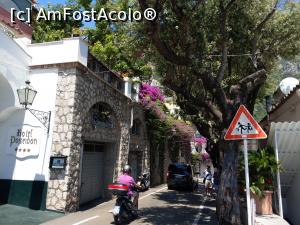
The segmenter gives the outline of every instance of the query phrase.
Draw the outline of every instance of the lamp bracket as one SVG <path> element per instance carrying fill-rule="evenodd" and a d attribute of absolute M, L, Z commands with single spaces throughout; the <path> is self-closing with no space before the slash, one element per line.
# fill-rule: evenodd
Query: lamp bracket
<path fill-rule="evenodd" d="M 52 111 L 46 112 L 38 110 L 36 110 L 29 108 L 26 107 L 26 109 L 30 111 L 32 115 L 33 114 L 47 129 L 47 133 L 49 133 L 50 124 L 51 112 Z"/>

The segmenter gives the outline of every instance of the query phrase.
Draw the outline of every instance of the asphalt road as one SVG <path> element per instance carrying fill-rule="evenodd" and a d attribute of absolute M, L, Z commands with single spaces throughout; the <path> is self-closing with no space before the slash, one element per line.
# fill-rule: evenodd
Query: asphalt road
<path fill-rule="evenodd" d="M 208 197 L 204 197 L 202 188 L 191 193 L 182 191 L 168 190 L 166 186 L 158 186 L 160 187 L 152 188 L 146 192 L 140 194 L 139 209 L 140 207 L 140 217 L 129 224 L 132 225 L 179 225 L 196 225 L 201 224 L 217 225 L 215 214 L 215 203 L 214 199 Z M 109 210 L 114 206 L 114 200 L 106 202 L 95 207 L 87 210 L 69 214 L 43 224 L 45 225 L 109 225 L 113 224 L 113 217 Z"/>

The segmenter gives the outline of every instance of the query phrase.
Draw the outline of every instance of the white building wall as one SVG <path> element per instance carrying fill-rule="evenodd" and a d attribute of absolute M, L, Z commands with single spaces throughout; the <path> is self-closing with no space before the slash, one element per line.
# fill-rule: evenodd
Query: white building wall
<path fill-rule="evenodd" d="M 37 94 L 33 104 L 30 108 L 43 111 L 51 111 L 54 119 L 56 93 L 58 69 L 38 69 L 29 71 L 29 66 L 32 61 L 38 62 L 42 55 L 48 55 L 47 52 L 43 52 L 46 48 L 35 49 L 35 53 L 32 58 L 26 51 L 25 53 L 26 48 L 22 48 L 17 44 L 15 40 L 8 36 L 0 30 L 0 124 L 0 179 L 17 180 L 48 180 L 48 169 L 52 138 L 52 129 L 54 120 L 52 118 L 49 135 L 47 134 L 47 130 L 27 109 L 26 112 L 19 103 L 17 93 L 17 89 L 25 85 L 25 80 L 30 80 L 33 87 L 37 90 Z M 16 153 L 13 149 L 17 148 L 21 145 L 15 144 L 11 144 L 11 138 L 17 134 L 18 129 L 22 129 L 23 123 L 29 129 L 33 129 L 35 133 L 39 138 L 39 148 L 31 149 L 29 153 L 27 151 L 29 147 L 19 152 L 19 148 Z M 81 47 L 77 47 L 78 53 Z M 76 43 L 79 44 L 79 39 Z"/>
<path fill-rule="evenodd" d="M 88 44 L 80 38 L 73 38 L 69 39 L 64 39 L 60 41 L 41 43 L 29 45 L 27 46 L 29 54 L 32 56 L 32 60 L 31 65 L 42 65 L 62 63 L 79 62 L 85 66 L 87 66 L 88 50 Z"/>
<path fill-rule="evenodd" d="M 52 138 L 52 131 L 54 114 L 57 79 L 57 69 L 53 69 L 49 70 L 35 70 L 30 73 L 30 77 L 31 85 L 37 90 L 37 94 L 33 104 L 30 108 L 43 111 L 51 111 L 52 117 L 49 135 L 47 134 L 47 130 L 27 109 L 26 111 L 21 107 L 15 107 L 2 123 L 0 123 L 0 146 L 4 146 L 5 150 L 0 151 L 0 179 L 27 180 L 48 180 L 48 169 Z M 19 157 L 15 155 L 9 147 L 11 136 L 12 135 L 16 134 L 17 130 L 22 127 L 23 124 L 31 125 L 36 132 L 41 132 L 39 143 L 38 153 L 31 155 L 32 153 L 25 157 Z"/>
<path fill-rule="evenodd" d="M 300 224 L 300 218 L 299 207 L 300 197 L 299 193 L 300 187 L 300 173 L 298 169 L 298 172 L 296 176 L 295 175 L 294 180 L 288 192 L 286 202 L 287 200 L 287 214 L 288 218 L 293 224 L 298 225 Z"/>
<path fill-rule="evenodd" d="M 132 84 L 129 78 L 127 77 L 124 78 L 125 84 L 124 94 L 128 97 L 131 98 L 132 93 L 131 92 Z"/>

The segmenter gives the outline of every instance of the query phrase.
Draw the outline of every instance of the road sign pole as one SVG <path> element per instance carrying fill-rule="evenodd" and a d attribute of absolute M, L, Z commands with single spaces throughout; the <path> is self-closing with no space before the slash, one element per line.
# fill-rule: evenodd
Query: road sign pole
<path fill-rule="evenodd" d="M 246 186 L 246 191 L 247 209 L 248 221 L 248 225 L 254 225 L 251 219 L 252 215 L 251 213 L 250 190 L 249 174 L 248 161 L 248 146 L 247 139 L 263 139 L 268 138 L 266 134 L 244 105 L 240 105 L 240 106 L 235 115 L 224 137 L 225 140 L 243 140 L 244 148 L 243 147 L 244 153 L 245 172 Z"/>
<path fill-rule="evenodd" d="M 251 216 L 252 215 L 251 212 L 250 194 L 250 186 L 249 177 L 248 160 L 248 155 L 247 142 L 247 138 L 243 139 L 244 149 L 244 159 L 245 169 L 246 187 L 246 191 L 247 205 L 247 209 L 248 225 L 252 225 Z"/>
<path fill-rule="evenodd" d="M 278 194 L 279 208 L 279 213 L 280 217 L 284 218 L 283 217 L 283 209 L 282 202 L 281 187 L 280 174 L 279 169 L 278 167 L 277 174 L 277 190 Z M 278 134 L 275 128 L 275 154 L 277 163 L 279 163 L 279 157 L 278 153 L 279 149 L 278 144 Z"/>

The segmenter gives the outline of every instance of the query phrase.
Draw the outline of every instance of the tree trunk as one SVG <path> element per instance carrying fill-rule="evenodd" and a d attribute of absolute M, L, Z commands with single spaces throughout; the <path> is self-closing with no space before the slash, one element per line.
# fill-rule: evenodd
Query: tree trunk
<path fill-rule="evenodd" d="M 224 154 L 224 159 L 222 169 L 220 188 L 219 189 L 217 203 L 217 212 L 219 219 L 219 224 L 222 225 L 232 224 L 235 225 L 241 225 L 240 210 L 240 204 L 237 179 L 238 175 L 238 146 L 237 142 L 231 141 L 226 141 L 223 146 L 225 147 Z"/>

